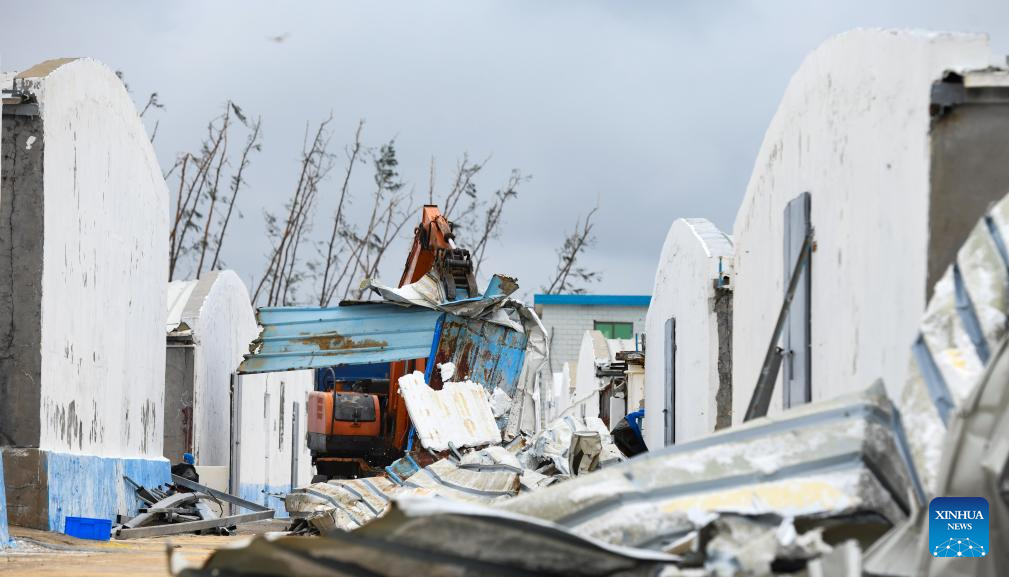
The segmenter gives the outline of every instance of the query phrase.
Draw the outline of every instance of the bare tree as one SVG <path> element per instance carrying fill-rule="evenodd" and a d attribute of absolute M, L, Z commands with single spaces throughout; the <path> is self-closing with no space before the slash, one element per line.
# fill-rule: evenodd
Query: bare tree
<path fill-rule="evenodd" d="M 267 233 L 273 244 L 270 260 L 253 296 L 253 302 L 258 302 L 260 294 L 264 294 L 267 306 L 287 305 L 295 299 L 297 286 L 306 276 L 298 256 L 298 252 L 311 228 L 314 207 L 320 184 L 327 176 L 333 166 L 333 155 L 328 152 L 330 137 L 328 127 L 333 119 L 332 115 L 319 124 L 310 140 L 307 127 L 301 156 L 299 177 L 290 199 L 286 205 L 287 215 L 283 223 L 272 213 L 266 212 Z"/>
<path fill-rule="evenodd" d="M 500 238 L 500 228 L 504 207 L 508 201 L 517 197 L 519 186 L 531 178 L 524 175 L 517 169 L 513 169 L 505 185 L 496 191 L 489 205 L 485 209 L 481 223 L 476 232 L 475 241 L 471 246 L 471 254 L 474 264 L 474 275 L 479 271 L 484 261 L 486 249 L 490 241 Z"/>
<path fill-rule="evenodd" d="M 151 92 L 146 103 L 139 113 L 140 118 L 143 119 L 146 113 L 152 108 L 162 110 L 166 107 L 159 100 L 159 96 L 157 92 Z M 115 74 L 122 83 L 126 91 L 130 94 L 131 90 L 129 84 L 126 82 L 124 73 L 118 69 Z M 160 119 L 156 119 L 149 139 L 152 143 L 156 137 L 160 122 Z"/>
<path fill-rule="evenodd" d="M 395 143 L 391 141 L 372 154 L 374 191 L 369 219 L 362 232 L 355 226 L 348 224 L 342 228 L 341 234 L 349 248 L 350 254 L 334 285 L 329 290 L 328 299 L 332 299 L 338 290 L 342 288 L 342 299 L 360 299 L 365 291 L 360 282 L 355 282 L 362 276 L 366 279 L 376 276 L 387 249 L 413 215 L 411 195 L 400 192 L 404 185 L 399 177 Z"/>
<path fill-rule="evenodd" d="M 236 211 L 237 196 L 245 181 L 245 172 L 251 161 L 251 154 L 260 150 L 261 129 L 259 120 L 249 127 L 241 108 L 233 102 L 227 101 L 223 112 L 208 123 L 206 135 L 201 143 L 199 153 L 183 153 L 165 174 L 166 180 L 177 178 L 174 187 L 176 194 L 169 238 L 169 279 L 177 278 L 184 267 L 192 275 L 198 277 L 209 263 L 208 271 L 222 266 L 221 251 L 232 218 Z M 233 118 L 251 130 L 233 174 L 226 178 L 227 169 L 231 166 L 228 150 L 229 135 L 234 127 Z M 222 182 L 231 182 L 226 191 L 222 189 Z"/>
<path fill-rule="evenodd" d="M 257 117 L 252 126 L 252 130 L 241 153 L 238 167 L 235 174 L 231 178 L 230 188 L 231 194 L 223 221 L 222 221 L 214 244 L 215 250 L 210 269 L 213 270 L 217 269 L 220 263 L 220 253 L 227 230 L 232 217 L 239 192 L 244 182 L 244 173 L 250 162 L 250 152 L 261 152 L 261 118 Z"/>
<path fill-rule="evenodd" d="M 546 294 L 557 294 L 564 293 L 583 294 L 586 290 L 577 284 L 594 282 L 600 280 L 600 272 L 592 271 L 578 265 L 578 260 L 596 240 L 592 232 L 594 225 L 591 220 L 598 210 L 597 206 L 589 212 L 583 221 L 579 218 L 572 233 L 568 235 L 563 244 L 557 251 L 558 261 L 553 280 L 547 285 L 542 288 Z"/>
<path fill-rule="evenodd" d="M 454 223 L 458 242 L 462 246 L 469 248 L 474 262 L 474 274 L 478 273 L 485 259 L 486 250 L 491 240 L 500 239 L 500 228 L 503 223 L 503 213 L 505 204 L 518 196 L 518 188 L 531 178 L 516 169 L 512 170 L 504 186 L 495 191 L 488 200 L 482 197 L 477 186 L 476 179 L 489 161 L 490 157 L 480 162 L 472 162 L 466 153 L 458 162 L 452 184 L 444 198 L 442 206 L 442 214 Z M 428 195 L 433 198 L 434 164 L 432 160 L 431 173 L 431 191 Z"/>
<path fill-rule="evenodd" d="M 335 276 L 335 269 L 341 249 L 337 243 L 340 233 L 345 227 L 344 216 L 343 212 L 349 196 L 350 184 L 354 169 L 358 162 L 362 151 L 361 136 L 365 121 L 360 120 L 357 126 L 352 144 L 347 151 L 347 164 L 340 190 L 338 200 L 327 249 L 324 256 L 323 273 L 319 294 L 319 305 L 324 307 L 328 305 L 336 289 L 330 275 Z"/>

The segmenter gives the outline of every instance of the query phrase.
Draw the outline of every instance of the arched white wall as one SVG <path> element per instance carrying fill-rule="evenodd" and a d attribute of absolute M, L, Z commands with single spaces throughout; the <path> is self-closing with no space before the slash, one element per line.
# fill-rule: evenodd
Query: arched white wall
<path fill-rule="evenodd" d="M 598 418 L 600 413 L 599 390 L 603 383 L 602 379 L 596 376 L 596 367 L 615 361 L 617 352 L 635 350 L 635 341 L 631 339 L 608 339 L 598 330 L 587 330 L 583 334 L 575 367 L 575 386 L 562 414 L 570 414 L 581 417 L 584 405 L 584 416 Z"/>
<path fill-rule="evenodd" d="M 716 314 L 714 310 L 715 282 L 720 276 L 727 276 L 732 287 L 733 265 L 733 248 L 731 239 L 706 219 L 677 219 L 671 226 L 664 243 L 657 268 L 651 302 L 646 317 L 645 411 L 644 434 L 646 445 L 652 450 L 664 447 L 666 366 L 665 324 L 668 318 L 676 318 L 676 338 L 675 377 L 676 389 L 675 434 L 677 442 L 687 441 L 715 431 L 716 395 L 719 386 L 718 363 L 719 339 Z"/>
<path fill-rule="evenodd" d="M 123 84 L 109 68 L 91 59 L 77 59 L 59 65 L 34 82 L 44 131 L 44 259 L 42 267 L 41 398 L 41 448 L 63 452 L 99 455 L 161 457 L 165 351 L 163 330 L 167 280 L 168 191 L 146 131 Z"/>
<path fill-rule="evenodd" d="M 193 329 L 193 338 L 195 346 L 193 392 L 194 455 L 198 465 L 228 465 L 230 457 L 231 376 L 241 363 L 244 354 L 249 352 L 249 345 L 259 332 L 250 298 L 244 283 L 232 270 L 207 272 L 199 281 L 184 311 L 182 320 Z"/>
<path fill-rule="evenodd" d="M 811 220 L 817 242 L 812 259 L 811 351 L 813 401 L 863 388 L 881 377 L 893 396 L 904 381 L 912 339 L 925 304 L 929 201 L 929 110 L 931 85 L 948 69 L 981 68 L 989 64 L 988 44 L 985 36 L 942 33 L 857 30 L 831 38 L 808 56 L 791 80 L 764 139 L 733 230 L 736 252 L 733 336 L 734 421 L 741 421 L 753 390 L 784 294 L 783 236 L 785 204 L 804 191 L 811 194 Z M 770 411 L 781 410 L 780 377 Z"/>
<path fill-rule="evenodd" d="M 598 390 L 599 382 L 595 373 L 597 363 L 605 363 L 609 358 L 609 350 L 605 338 L 601 332 L 594 330 L 584 331 L 576 363 L 575 382 L 575 388 L 570 398 L 566 413 L 581 417 L 584 406 L 584 416 L 598 417 L 600 408 Z"/>

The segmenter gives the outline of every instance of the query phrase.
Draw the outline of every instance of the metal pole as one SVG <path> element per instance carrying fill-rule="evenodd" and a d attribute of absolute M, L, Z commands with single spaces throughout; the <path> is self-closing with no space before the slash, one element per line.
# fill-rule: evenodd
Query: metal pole
<path fill-rule="evenodd" d="M 757 384 L 744 417 L 744 422 L 761 417 L 766 416 L 777 379 L 783 352 L 777 344 L 783 330 L 799 280 L 811 257 L 813 228 L 809 227 L 791 275 L 787 291 L 774 328 L 758 379 Z"/>

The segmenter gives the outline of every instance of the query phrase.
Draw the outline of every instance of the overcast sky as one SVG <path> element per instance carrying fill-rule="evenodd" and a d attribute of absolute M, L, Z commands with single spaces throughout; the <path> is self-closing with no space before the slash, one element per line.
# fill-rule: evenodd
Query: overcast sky
<path fill-rule="evenodd" d="M 204 126 L 228 98 L 264 120 L 264 149 L 254 160 L 240 206 L 244 216 L 224 246 L 225 261 L 248 281 L 261 275 L 269 245 L 263 235 L 263 209 L 280 209 L 297 176 L 297 158 L 306 124 L 334 114 L 334 142 L 349 143 L 358 119 L 366 120 L 365 142 L 372 146 L 395 137 L 404 178 L 415 187 L 418 204 L 425 199 L 430 159 L 436 158 L 440 187 L 446 186 L 454 163 L 463 153 L 492 159 L 478 185 L 488 191 L 500 185 L 513 167 L 533 176 L 506 211 L 502 239 L 491 247 L 486 271 L 516 275 L 525 295 L 538 290 L 555 267 L 555 250 L 577 219 L 598 203 L 597 242 L 583 260 L 588 268 L 602 272 L 602 281 L 588 287 L 594 293 L 650 293 L 663 238 L 675 217 L 706 217 L 729 233 L 767 125 L 791 76 L 807 53 L 833 34 L 857 27 L 897 27 L 988 32 L 995 55 L 1009 53 L 1009 1 L 749 1 L 577 2 L 544 1 L 340 2 L 33 2 L 11 4 L 3 10 L 0 56 L 4 70 L 18 70 L 52 57 L 91 56 L 124 73 L 137 101 L 156 90 L 165 105 L 155 145 L 163 165 L 168 166 L 180 151 L 197 147 Z M 339 184 L 335 177 L 324 186 L 316 227 L 321 236 Z M 391 254 L 382 276 L 389 284 L 398 281 L 407 248 L 405 240 Z"/>

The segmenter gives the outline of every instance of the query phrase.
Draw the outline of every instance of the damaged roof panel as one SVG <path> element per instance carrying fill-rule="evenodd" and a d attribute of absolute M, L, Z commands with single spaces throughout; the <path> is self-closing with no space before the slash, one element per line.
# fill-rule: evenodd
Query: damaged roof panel
<path fill-rule="evenodd" d="M 528 338 L 526 334 L 501 325 L 481 320 L 464 318 L 449 314 L 440 320 L 437 330 L 439 341 L 435 351 L 434 366 L 451 361 L 455 366 L 455 376 L 459 379 L 467 379 L 481 384 L 491 394 L 497 386 L 510 396 L 514 395 L 521 373 L 525 356 Z M 437 371 L 432 371 L 430 378 L 431 385 L 437 388 L 442 381 Z"/>
<path fill-rule="evenodd" d="M 187 577 L 218 575 L 295 575 L 308 574 L 324 576 L 479 575 L 575 575 L 585 577 L 624 576 L 654 576 L 679 557 L 648 551 L 617 547 L 575 535 L 561 527 L 533 519 L 447 499 L 415 499 L 398 499 L 386 515 L 353 532 L 336 531 L 318 538 L 284 537 L 274 538 L 256 537 L 244 548 L 216 550 L 202 568 L 190 567 L 182 555 L 173 552 L 171 562 L 173 573 Z"/>
<path fill-rule="evenodd" d="M 880 383 L 857 397 L 796 408 L 779 417 L 761 419 L 697 441 L 647 453 L 622 464 L 502 503 L 502 508 L 562 524 L 581 534 L 623 545 L 660 548 L 697 528 L 690 511 L 751 514 L 777 513 L 810 520 L 836 519 L 866 511 L 879 512 L 873 523 L 882 530 L 904 519 L 913 506 L 907 492 L 918 484 L 906 466 L 910 459 L 902 430 Z"/>
<path fill-rule="evenodd" d="M 473 382 L 446 382 L 441 390 L 434 390 L 424 382 L 423 373 L 415 372 L 399 378 L 400 391 L 421 443 L 425 448 L 437 451 L 448 450 L 451 443 L 455 448 L 472 447 L 500 443 L 501 435 L 492 411 L 488 395 L 481 385 Z"/>
<path fill-rule="evenodd" d="M 327 308 L 303 307 L 259 308 L 257 319 L 262 328 L 259 338 L 253 342 L 253 352 L 247 355 L 239 369 L 239 373 L 257 373 L 356 364 L 379 363 L 429 357 L 436 325 L 441 312 L 419 307 L 406 307 L 389 304 L 362 304 Z"/>

